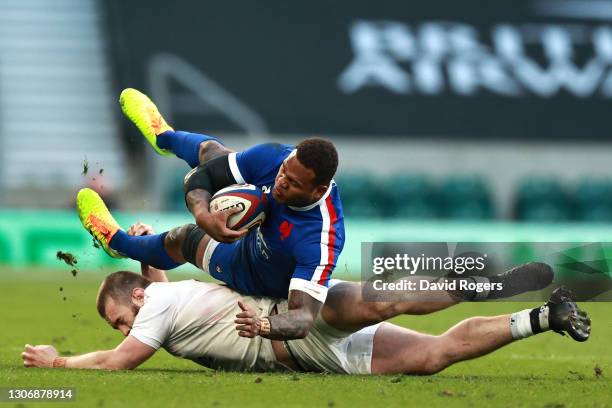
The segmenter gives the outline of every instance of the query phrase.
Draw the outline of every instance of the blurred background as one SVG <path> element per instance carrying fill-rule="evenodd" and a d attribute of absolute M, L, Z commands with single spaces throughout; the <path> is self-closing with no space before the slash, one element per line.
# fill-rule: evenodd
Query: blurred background
<path fill-rule="evenodd" d="M 269 140 L 294 144 L 311 135 L 326 136 L 336 144 L 340 154 L 339 184 L 346 215 L 347 243 L 337 271 L 358 273 L 361 241 L 609 241 L 612 234 L 612 1 L 604 0 L 467 0 L 415 2 L 352 0 L 293 2 L 216 1 L 54 0 L 2 0 L 0 8 L 0 263 L 16 266 L 62 266 L 54 257 L 57 250 L 86 253 L 85 268 L 126 266 L 94 250 L 73 209 L 75 192 L 88 185 L 104 196 L 125 227 L 139 219 L 162 230 L 191 221 L 184 204 L 181 181 L 188 168 L 182 161 L 156 156 L 132 124 L 122 116 L 117 97 L 124 87 L 138 88 L 152 97 L 169 123 L 177 129 L 213 134 L 237 150 Z"/>

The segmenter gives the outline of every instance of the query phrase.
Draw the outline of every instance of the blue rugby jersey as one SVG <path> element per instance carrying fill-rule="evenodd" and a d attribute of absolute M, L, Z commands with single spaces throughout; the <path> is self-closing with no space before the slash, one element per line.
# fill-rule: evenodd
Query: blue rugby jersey
<path fill-rule="evenodd" d="M 252 294 L 286 298 L 290 290 L 301 290 L 324 303 L 326 297 L 328 282 L 344 245 L 345 235 L 343 213 L 338 189 L 334 181 L 320 200 L 306 207 L 294 207 L 276 202 L 271 193 L 275 178 L 282 163 L 296 149 L 292 146 L 274 143 L 267 143 L 254 146 L 244 151 L 229 154 L 230 168 L 237 183 L 246 183 L 258 186 L 268 195 L 268 208 L 265 221 L 256 233 L 251 233 L 239 241 L 242 272 L 248 275 L 243 277 L 235 276 L 236 281 L 244 278 L 242 282 L 237 282 L 238 289 L 250 291 Z"/>

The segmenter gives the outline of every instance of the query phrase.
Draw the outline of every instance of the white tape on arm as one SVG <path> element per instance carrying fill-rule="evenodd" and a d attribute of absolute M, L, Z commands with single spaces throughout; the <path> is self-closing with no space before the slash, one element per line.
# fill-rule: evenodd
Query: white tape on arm
<path fill-rule="evenodd" d="M 328 288 L 317 283 L 308 280 L 297 278 L 292 278 L 289 287 L 289 291 L 296 290 L 304 292 L 308 294 L 320 302 L 324 303 L 328 292 Z"/>

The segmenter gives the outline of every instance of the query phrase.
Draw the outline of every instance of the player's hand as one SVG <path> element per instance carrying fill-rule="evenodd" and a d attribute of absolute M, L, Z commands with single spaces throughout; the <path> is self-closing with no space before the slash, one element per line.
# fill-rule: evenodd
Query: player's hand
<path fill-rule="evenodd" d="M 131 236 L 136 236 L 151 235 L 155 234 L 154 229 L 150 226 L 139 221 L 138 222 L 130 226 L 127 231 L 127 234 Z M 149 279 L 150 271 L 151 267 L 148 265 L 141 262 L 141 274 Z"/>
<path fill-rule="evenodd" d="M 59 354 L 53 346 L 47 345 L 31 346 L 33 345 L 25 344 L 25 351 L 21 355 L 25 367 L 38 367 L 42 368 L 46 367 L 48 368 L 53 367 L 53 362 L 55 358 L 59 356 Z"/>
<path fill-rule="evenodd" d="M 165 271 L 155 268 L 151 267 L 151 266 L 141 262 L 141 274 L 147 279 L 153 282 L 169 282 L 165 274 Z M 138 236 L 151 235 L 155 234 L 154 229 L 149 225 L 143 223 L 139 221 L 131 226 L 127 229 L 127 234 L 133 236 Z"/>
<path fill-rule="evenodd" d="M 261 319 L 257 315 L 254 309 L 253 309 L 242 301 L 238 301 L 238 304 L 242 311 L 236 315 L 235 323 L 237 327 L 235 327 L 238 332 L 238 335 L 242 337 L 253 338 L 259 335 L 260 330 L 261 326 Z"/>
<path fill-rule="evenodd" d="M 232 208 L 225 210 L 212 213 L 207 213 L 200 217 L 196 217 L 196 223 L 210 236 L 217 241 L 227 243 L 232 243 L 242 238 L 248 233 L 247 229 L 236 231 L 227 227 L 228 218 L 232 215 L 241 211 L 239 208 Z"/>
<path fill-rule="evenodd" d="M 155 234 L 155 233 L 154 229 L 150 226 L 146 224 L 139 222 L 138 222 L 129 227 L 128 231 L 127 229 L 127 234 L 133 236 L 151 235 Z"/>

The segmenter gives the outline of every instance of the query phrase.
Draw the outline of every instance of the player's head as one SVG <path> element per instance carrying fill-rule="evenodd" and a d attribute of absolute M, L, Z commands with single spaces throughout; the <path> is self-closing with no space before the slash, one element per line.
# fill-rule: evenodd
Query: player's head
<path fill-rule="evenodd" d="M 151 282 L 140 275 L 135 273 L 124 271 L 120 271 L 111 274 L 104 279 L 99 289 L 96 302 L 99 314 L 115 329 L 119 330 L 127 337 L 133 325 L 134 320 L 140 308 L 144 303 L 144 290 Z"/>
<path fill-rule="evenodd" d="M 334 146 L 330 141 L 320 138 L 310 138 L 301 142 L 293 153 L 287 157 L 281 166 L 275 180 L 275 184 L 272 193 L 275 201 L 298 207 L 306 206 L 319 200 L 326 192 L 338 166 L 338 155 Z"/>

